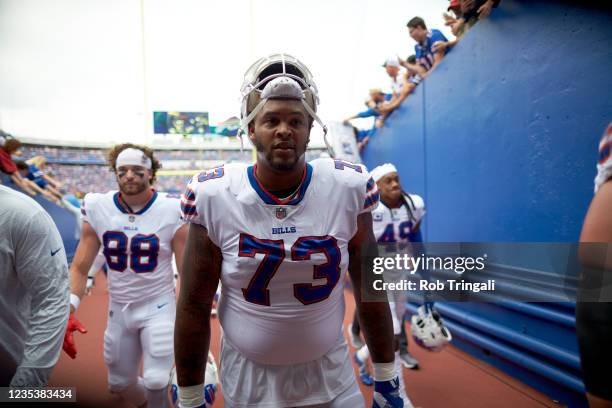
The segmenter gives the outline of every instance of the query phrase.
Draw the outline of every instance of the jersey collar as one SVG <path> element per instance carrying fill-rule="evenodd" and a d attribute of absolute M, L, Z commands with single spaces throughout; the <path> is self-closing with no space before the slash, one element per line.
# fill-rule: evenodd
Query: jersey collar
<path fill-rule="evenodd" d="M 116 192 L 113 196 L 113 200 L 116 206 L 122 213 L 127 214 L 131 214 L 140 215 L 146 212 L 152 205 L 155 201 L 158 195 L 157 191 L 153 190 L 153 194 L 147 203 L 143 208 L 136 212 L 131 212 L 124 206 L 119 198 L 119 192 Z"/>
<path fill-rule="evenodd" d="M 253 188 L 264 202 L 264 203 L 272 205 L 298 205 L 302 200 L 310 183 L 313 169 L 310 164 L 306 163 L 300 184 L 300 186 L 296 192 L 291 196 L 284 199 L 280 199 L 268 192 L 257 178 L 254 165 L 247 168 L 248 179 Z"/>

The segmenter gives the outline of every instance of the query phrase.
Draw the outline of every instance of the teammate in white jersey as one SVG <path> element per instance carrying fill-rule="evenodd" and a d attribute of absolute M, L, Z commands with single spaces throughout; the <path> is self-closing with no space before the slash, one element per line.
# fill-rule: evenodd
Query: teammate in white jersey
<path fill-rule="evenodd" d="M 420 242 L 420 224 L 425 212 L 424 200 L 418 195 L 405 193 L 402 189 L 396 167 L 388 163 L 374 168 L 371 173 L 373 178 L 376 182 L 381 196 L 381 201 L 379 205 L 372 213 L 374 235 L 379 243 L 405 244 L 411 242 Z M 395 360 L 399 367 L 400 363 L 409 368 L 416 368 L 419 362 L 407 352 L 407 341 L 403 322 L 407 297 L 407 291 L 389 291 L 389 298 L 392 314 L 394 334 L 399 345 L 399 350 Z M 355 360 L 360 370 L 360 379 L 365 385 L 370 385 L 372 381 L 366 367 L 369 356 L 369 350 L 367 345 L 362 345 L 354 355 Z M 359 319 L 356 315 L 348 331 L 352 342 L 356 344 L 359 334 Z M 384 275 L 386 280 L 399 281 L 404 277 L 404 271 L 390 271 Z M 409 405 L 409 400 L 406 394 L 402 376 L 400 376 L 400 394 L 405 400 L 405 405 Z"/>
<path fill-rule="evenodd" d="M 579 258 L 582 267 L 576 306 L 576 330 L 584 383 L 590 407 L 612 407 L 612 389 L 610 385 L 610 368 L 612 364 L 612 351 L 610 347 L 612 340 L 612 302 L 602 298 L 608 290 L 604 282 L 609 282 L 612 271 L 612 124 L 610 122 L 600 142 L 595 183 L 595 193 L 584 221 L 580 237 Z"/>
<path fill-rule="evenodd" d="M 394 365 L 392 322 L 387 302 L 361 302 L 361 276 L 372 272 L 361 270 L 362 245 L 373 242 L 371 211 L 380 199 L 375 184 L 363 166 L 332 159 L 319 159 L 306 164 L 305 153 L 313 120 L 319 121 L 316 112 L 317 91 L 308 69 L 293 57 L 281 54 L 258 60 L 247 73 L 243 89 L 242 126 L 257 150 L 256 165 L 231 164 L 194 176 L 185 193 L 182 204 L 185 217 L 191 221 L 185 254 L 183 288 L 179 297 L 175 337 L 176 361 L 181 407 L 197 407 L 202 403 L 203 368 L 210 341 L 210 311 L 217 284 L 222 282 L 218 311 L 223 333 L 220 365 L 221 381 L 226 407 L 364 407 L 364 401 L 356 382 L 341 327 L 345 310 L 342 283 L 345 272 L 349 270 L 366 339 L 372 351 L 376 382 L 374 407 L 400 407 L 404 405 L 398 394 L 398 380 Z"/>
<path fill-rule="evenodd" d="M 421 242 L 420 224 L 425 214 L 425 205 L 423 200 L 419 195 L 407 193 L 403 191 L 396 168 L 393 164 L 388 163 L 374 168 L 371 173 L 380 191 L 381 201 L 379 205 L 373 212 L 373 230 L 378 243 L 396 243 Z M 403 305 L 406 299 L 399 299 L 399 303 L 390 298 L 393 306 L 398 306 L 397 313 L 393 314 L 395 328 L 400 327 L 400 332 L 396 337 L 399 343 L 400 361 L 404 367 L 414 369 L 418 368 L 418 361 L 407 351 L 408 344 L 404 326 L 400 323 L 403 319 L 399 315 L 403 310 Z M 364 345 L 360 338 L 360 330 L 358 316 L 354 315 L 353 323 L 348 327 L 348 334 L 353 347 L 361 349 Z M 360 366 L 360 376 L 363 383 L 367 385 L 371 385 L 372 380 L 365 366 Z"/>
<path fill-rule="evenodd" d="M 104 358 L 108 368 L 108 389 L 137 406 L 164 407 L 167 403 L 167 387 L 173 363 L 173 336 L 175 313 L 175 290 L 171 260 L 174 253 L 180 268 L 188 228 L 181 218 L 180 204 L 178 198 L 154 191 L 151 186 L 155 179 L 155 174 L 160 165 L 149 148 L 128 143 L 114 146 L 109 153 L 110 166 L 116 175 L 119 191 L 86 195 L 82 206 L 83 220 L 82 235 L 71 268 L 71 310 L 64 348 L 71 357 L 77 355 L 71 333 L 80 326 L 74 314 L 85 291 L 88 272 L 101 247 L 108 267 L 109 317 L 104 337 Z M 143 362 L 143 376 L 139 377 L 141 358 Z"/>

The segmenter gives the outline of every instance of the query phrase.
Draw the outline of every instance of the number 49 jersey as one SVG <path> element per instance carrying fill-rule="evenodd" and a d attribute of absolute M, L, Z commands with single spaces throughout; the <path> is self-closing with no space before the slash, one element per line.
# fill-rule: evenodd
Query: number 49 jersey
<path fill-rule="evenodd" d="M 225 339 L 248 359 L 265 364 L 286 365 L 315 360 L 328 352 L 338 341 L 344 316 L 343 279 L 348 267 L 348 243 L 357 231 L 357 218 L 359 214 L 370 211 L 378 204 L 379 196 L 376 185 L 363 166 L 332 159 L 317 159 L 306 165 L 300 188 L 290 197 L 280 200 L 265 190 L 257 178 L 255 166 L 231 164 L 194 176 L 187 189 L 182 202 L 184 217 L 205 227 L 212 242 L 221 249 L 223 257 L 221 272 L 222 291 L 218 311 Z"/>
<path fill-rule="evenodd" d="M 606 182 L 612 178 L 612 123 L 608 125 L 608 126 L 599 144 L 599 154 L 597 166 L 598 173 L 595 179 L 595 192 Z"/>
<path fill-rule="evenodd" d="M 398 208 L 389 208 L 382 201 L 373 212 L 373 229 L 375 237 L 379 243 L 395 243 L 393 242 L 405 243 L 409 241 L 409 236 L 414 231 L 414 227 L 420 223 L 425 214 L 425 205 L 423 200 L 419 195 L 413 194 L 404 194 L 404 204 Z"/>
<path fill-rule="evenodd" d="M 134 213 L 127 212 L 121 205 L 116 190 L 104 194 L 90 193 L 85 196 L 82 208 L 83 220 L 91 225 L 95 231 L 101 244 L 108 269 L 108 282 L 110 298 L 115 302 L 126 303 L 145 300 L 174 290 L 173 272 L 171 264 L 172 254 L 171 242 L 177 229 L 183 225 L 178 197 L 173 198 L 165 193 L 154 192 L 150 200 L 141 210 Z"/>

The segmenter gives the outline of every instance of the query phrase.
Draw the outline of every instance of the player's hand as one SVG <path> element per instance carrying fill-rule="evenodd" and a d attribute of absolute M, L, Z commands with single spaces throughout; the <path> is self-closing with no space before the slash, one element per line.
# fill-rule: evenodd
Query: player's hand
<path fill-rule="evenodd" d="M 399 394 L 399 379 L 397 376 L 395 379 L 388 381 L 375 381 L 372 408 L 404 408 L 404 403 Z"/>
<path fill-rule="evenodd" d="M 82 333 L 86 333 L 87 329 L 78 321 L 74 315 L 74 313 L 70 313 L 69 319 L 64 337 L 63 345 L 63 349 L 72 359 L 76 358 L 77 351 L 73 336 L 73 332 L 77 330 Z"/>

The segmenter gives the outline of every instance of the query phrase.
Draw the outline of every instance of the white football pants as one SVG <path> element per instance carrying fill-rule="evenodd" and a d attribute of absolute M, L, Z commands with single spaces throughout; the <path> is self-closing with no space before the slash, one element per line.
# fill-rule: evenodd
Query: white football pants
<path fill-rule="evenodd" d="M 110 391 L 118 393 L 138 382 L 141 357 L 143 360 L 143 374 L 144 386 L 150 390 L 157 390 L 165 388 L 168 384 L 174 358 L 173 353 L 173 338 L 176 309 L 175 293 L 171 292 L 150 300 L 126 304 L 111 301 L 109 305 L 109 316 L 104 338 L 104 358 L 108 368 L 108 382 Z"/>

